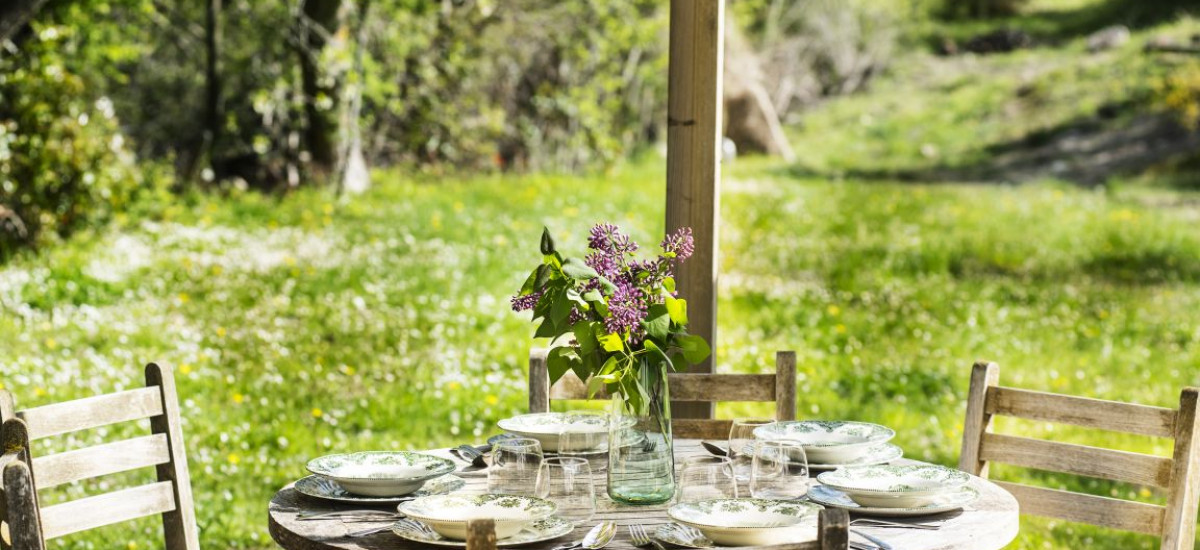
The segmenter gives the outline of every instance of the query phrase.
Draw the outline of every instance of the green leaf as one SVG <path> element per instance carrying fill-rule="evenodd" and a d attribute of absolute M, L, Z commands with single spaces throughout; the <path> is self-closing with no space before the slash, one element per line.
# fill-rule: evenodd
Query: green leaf
<path fill-rule="evenodd" d="M 582 296 L 583 299 L 589 301 L 599 301 L 603 300 L 603 295 L 597 289 L 593 289 L 584 293 Z"/>
<path fill-rule="evenodd" d="M 535 271 L 536 277 L 534 285 L 534 289 L 541 289 L 549 282 L 553 271 L 549 265 L 541 264 Z"/>
<path fill-rule="evenodd" d="M 599 323 L 586 321 L 582 321 L 575 324 L 572 328 L 575 338 L 580 348 L 580 352 L 585 355 L 593 353 L 597 349 L 599 345 L 594 332 L 594 327 Z"/>
<path fill-rule="evenodd" d="M 601 366 L 600 355 L 595 352 L 590 354 L 584 354 L 580 363 L 572 367 L 579 379 L 583 381 L 589 380 L 595 373 L 599 371 Z"/>
<path fill-rule="evenodd" d="M 624 351 L 624 343 L 621 337 L 614 333 L 607 333 L 597 339 L 605 351 L 612 352 Z"/>
<path fill-rule="evenodd" d="M 540 249 L 543 255 L 551 255 L 555 253 L 555 244 L 551 236 L 547 227 L 545 227 L 541 238 Z"/>
<path fill-rule="evenodd" d="M 669 292 L 674 292 L 676 289 L 676 283 L 673 277 L 666 277 L 663 281 L 663 287 Z"/>
<path fill-rule="evenodd" d="M 620 362 L 617 355 L 611 355 L 605 362 L 599 371 L 599 375 L 604 376 L 608 376 L 616 371 Z"/>
<path fill-rule="evenodd" d="M 540 263 L 530 274 L 522 286 L 519 295 L 524 296 L 530 294 L 539 287 L 538 283 L 539 279 L 539 275 L 545 266 Z"/>
<path fill-rule="evenodd" d="M 671 318 L 665 305 L 655 304 L 650 307 L 648 311 L 647 318 L 642 324 L 648 335 L 662 341 L 666 341 L 669 333 Z"/>
<path fill-rule="evenodd" d="M 553 338 L 558 336 L 558 332 L 553 322 L 547 318 L 540 324 L 534 335 L 535 338 Z"/>
<path fill-rule="evenodd" d="M 602 287 L 609 293 L 615 292 L 617 288 L 615 284 L 614 284 L 605 277 L 597 277 Z"/>
<path fill-rule="evenodd" d="M 549 319 L 553 321 L 556 326 L 562 325 L 567 319 L 571 310 L 572 302 L 566 298 L 568 288 L 554 292 L 551 296 L 552 306 Z"/>
<path fill-rule="evenodd" d="M 681 335 L 676 335 L 675 340 L 681 349 L 685 359 L 690 364 L 696 364 L 701 362 L 708 358 L 711 353 L 711 349 L 703 337 L 697 335 L 683 334 Z"/>
<path fill-rule="evenodd" d="M 666 296 L 664 304 L 672 322 L 681 327 L 688 325 L 687 308 L 687 304 L 685 300 Z"/>
<path fill-rule="evenodd" d="M 608 381 L 606 377 L 598 376 L 593 376 L 587 380 L 587 392 L 589 400 L 593 398 L 604 388 Z"/>
<path fill-rule="evenodd" d="M 589 280 L 599 276 L 595 270 L 581 261 L 575 258 L 568 258 L 563 262 L 562 270 L 565 275 L 576 280 Z"/>
<path fill-rule="evenodd" d="M 566 346 L 552 348 L 547 356 L 547 368 L 549 373 L 551 385 L 558 381 L 567 371 L 572 369 L 576 365 L 581 363 L 580 359 L 574 349 Z"/>

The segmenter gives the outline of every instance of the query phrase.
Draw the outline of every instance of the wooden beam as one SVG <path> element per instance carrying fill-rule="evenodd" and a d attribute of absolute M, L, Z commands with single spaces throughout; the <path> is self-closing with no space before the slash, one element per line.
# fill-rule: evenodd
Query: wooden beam
<path fill-rule="evenodd" d="M 691 227 L 695 241 L 695 254 L 680 266 L 676 275 L 677 288 L 689 304 L 689 331 L 705 338 L 716 351 L 716 289 L 717 277 L 720 156 L 724 0 L 671 0 L 670 7 L 667 156 L 666 228 L 669 233 L 681 227 Z M 714 410 L 713 403 L 671 403 L 674 416 L 681 418 L 712 418 Z M 712 373 L 714 362 L 711 358 L 691 368 L 690 372 Z"/>

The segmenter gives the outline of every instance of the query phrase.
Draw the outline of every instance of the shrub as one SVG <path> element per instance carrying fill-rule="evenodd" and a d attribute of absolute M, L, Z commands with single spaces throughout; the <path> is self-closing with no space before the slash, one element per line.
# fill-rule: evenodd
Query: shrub
<path fill-rule="evenodd" d="M 0 57 L 0 260 L 9 257 L 19 248 L 62 236 L 104 221 L 130 203 L 140 182 L 131 156 L 124 147 L 124 139 L 118 128 L 111 102 L 104 98 L 94 101 L 87 99 L 84 80 L 64 68 L 61 52 L 55 46 L 63 29 L 51 26 L 39 29 L 22 43 L 20 55 Z"/>
<path fill-rule="evenodd" d="M 1158 104 L 1177 118 L 1181 124 L 1190 130 L 1197 130 L 1200 125 L 1200 64 L 1191 63 L 1176 70 L 1171 74 L 1155 83 L 1153 87 Z"/>

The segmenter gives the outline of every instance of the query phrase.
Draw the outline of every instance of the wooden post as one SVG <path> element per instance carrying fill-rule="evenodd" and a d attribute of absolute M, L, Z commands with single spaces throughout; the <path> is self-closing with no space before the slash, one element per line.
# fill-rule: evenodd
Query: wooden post
<path fill-rule="evenodd" d="M 468 521 L 468 530 L 466 544 L 467 550 L 495 550 L 497 546 L 494 520 L 490 519 L 476 519 Z"/>
<path fill-rule="evenodd" d="M 724 0 L 670 0 L 666 224 L 668 233 L 682 227 L 691 227 L 695 241 L 695 254 L 681 265 L 676 276 L 677 288 L 689 304 L 689 332 L 705 337 L 716 353 L 716 300 L 720 163 L 719 147 L 722 130 L 722 77 Z M 712 418 L 714 409 L 713 403 L 692 403 L 674 402 L 671 406 L 676 416 L 682 418 Z M 710 373 L 715 370 L 712 356 L 708 360 L 691 368 L 690 372 Z"/>
<path fill-rule="evenodd" d="M 529 413 L 542 413 L 549 412 L 549 406 L 550 384 L 547 363 L 547 349 L 532 349 L 530 355 L 528 374 L 529 378 Z"/>
<path fill-rule="evenodd" d="M 1170 492 L 1163 524 L 1162 548 L 1188 548 L 1194 544 L 1195 536 L 1197 509 L 1200 505 L 1200 488 L 1193 478 L 1200 469 L 1200 442 L 1196 441 L 1195 437 L 1200 426 L 1200 419 L 1197 415 L 1197 410 L 1200 392 L 1197 388 L 1186 388 L 1181 392 L 1180 405 L 1176 418 L 1175 435 Z"/>
<path fill-rule="evenodd" d="M 794 351 L 778 351 L 776 355 L 776 368 L 777 366 L 775 395 L 776 403 L 776 420 L 796 420 L 797 413 L 796 362 L 796 355 Z"/>
<path fill-rule="evenodd" d="M 968 402 L 964 422 L 964 431 L 958 469 L 985 478 L 988 474 L 988 463 L 980 459 L 980 450 L 983 434 L 989 431 L 992 420 L 991 415 L 986 412 L 986 403 L 987 393 L 990 387 L 998 386 L 999 368 L 996 363 L 980 361 L 973 365 L 970 381 Z"/>
<path fill-rule="evenodd" d="M 843 550 L 848 548 L 849 538 L 849 513 L 842 509 L 826 509 L 820 511 L 818 518 L 818 543 L 821 550 Z"/>
<path fill-rule="evenodd" d="M 145 367 L 145 378 L 147 387 L 158 387 L 163 405 L 163 414 L 150 419 L 151 433 L 167 435 L 171 460 L 156 467 L 158 480 L 172 482 L 176 509 L 162 514 L 166 550 L 199 550 L 198 532 L 195 519 L 188 466 L 183 440 L 179 407 L 173 372 L 170 368 L 151 363 Z"/>

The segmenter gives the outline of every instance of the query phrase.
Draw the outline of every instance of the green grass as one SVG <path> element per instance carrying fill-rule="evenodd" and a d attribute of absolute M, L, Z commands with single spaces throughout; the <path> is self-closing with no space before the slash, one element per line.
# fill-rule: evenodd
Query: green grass
<path fill-rule="evenodd" d="M 273 490 L 302 474 L 306 458 L 343 449 L 419 448 L 480 439 L 495 431 L 494 421 L 524 408 L 524 360 L 532 327 L 507 309 L 506 298 L 537 259 L 536 242 L 543 223 L 554 229 L 564 250 L 580 250 L 589 223 L 614 219 L 646 243 L 662 230 L 662 172 L 653 162 L 604 177 L 469 177 L 437 182 L 382 172 L 375 191 L 341 202 L 319 192 L 303 192 L 279 201 L 250 195 L 228 202 L 201 200 L 167 220 L 77 240 L 0 270 L 2 380 L 25 407 L 137 385 L 140 364 L 153 359 L 176 367 L 205 547 L 268 547 L 262 509 Z M 976 357 L 1000 361 L 1005 384 L 1171 406 L 1183 385 L 1195 384 L 1200 342 L 1193 314 L 1200 305 L 1200 237 L 1194 230 L 1195 208 L 1153 209 L 1130 197 L 1057 185 L 1013 187 L 831 182 L 780 177 L 771 163 L 741 162 L 731 172 L 723 197 L 719 362 L 722 371 L 770 372 L 775 349 L 795 349 L 799 356 L 800 410 L 805 418 L 854 418 L 892 425 L 909 456 L 953 465 L 956 459 L 969 366 Z M 1028 521 L 1019 548 L 1072 547 L 1091 537 L 1098 547 L 1149 547 L 1147 539 Z M 1169 454 L 1165 442 L 1033 427 L 1048 436 Z M 79 548 L 152 543 L 118 528 L 66 545 Z M 1053 477 L 1052 482 L 1126 495 L 1129 490 Z M 729 404 L 719 411 L 726 415 L 763 411 Z M 1001 471 L 1003 475 L 1025 480 L 1027 473 Z"/>

